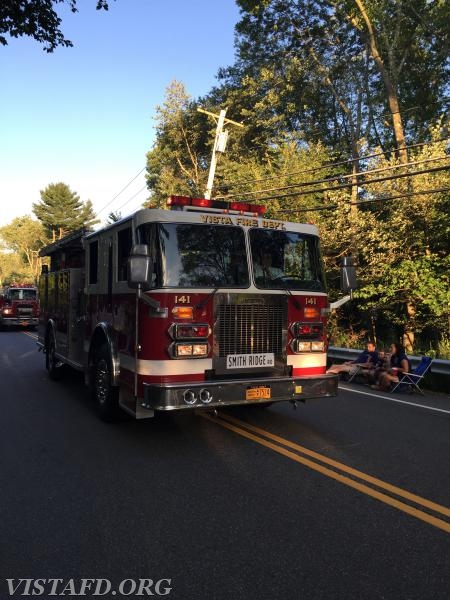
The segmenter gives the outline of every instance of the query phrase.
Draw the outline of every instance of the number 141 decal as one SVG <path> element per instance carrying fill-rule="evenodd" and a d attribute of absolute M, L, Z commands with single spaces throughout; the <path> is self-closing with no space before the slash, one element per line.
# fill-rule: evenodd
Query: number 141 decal
<path fill-rule="evenodd" d="M 175 296 L 175 303 L 178 304 L 190 304 L 191 300 L 189 295 L 183 295 L 181 296 Z"/>

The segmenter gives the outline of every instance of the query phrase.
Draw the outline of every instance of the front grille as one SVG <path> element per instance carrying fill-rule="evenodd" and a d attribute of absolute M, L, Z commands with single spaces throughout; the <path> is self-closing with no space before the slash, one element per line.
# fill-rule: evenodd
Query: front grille
<path fill-rule="evenodd" d="M 216 328 L 216 335 L 218 343 L 218 356 L 223 357 L 232 354 L 273 353 L 277 356 L 282 356 L 285 351 L 283 347 L 287 321 L 287 304 L 285 296 L 266 297 L 263 302 L 261 299 L 249 300 L 234 304 L 222 304 L 218 306 Z"/>

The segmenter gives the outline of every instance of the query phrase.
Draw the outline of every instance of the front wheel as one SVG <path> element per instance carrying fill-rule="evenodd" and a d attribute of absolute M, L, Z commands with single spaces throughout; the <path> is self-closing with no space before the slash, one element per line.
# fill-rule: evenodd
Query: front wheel
<path fill-rule="evenodd" d="M 106 350 L 101 350 L 98 355 L 95 365 L 93 393 L 99 415 L 102 420 L 107 422 L 111 422 L 117 419 L 119 411 L 119 392 L 118 388 L 112 385 L 112 371 L 111 358 Z"/>

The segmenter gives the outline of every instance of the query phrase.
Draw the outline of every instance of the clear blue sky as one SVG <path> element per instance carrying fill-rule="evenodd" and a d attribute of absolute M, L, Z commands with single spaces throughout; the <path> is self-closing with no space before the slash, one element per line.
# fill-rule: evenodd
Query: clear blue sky
<path fill-rule="evenodd" d="M 64 35 L 74 43 L 74 48 L 58 48 L 51 54 L 46 53 L 40 44 L 28 38 L 12 39 L 7 47 L 0 46 L 0 226 L 10 223 L 16 217 L 32 213 L 32 203 L 40 201 L 40 191 L 50 183 L 65 182 L 85 201 L 91 199 L 97 213 L 107 206 L 98 216 L 104 220 L 111 211 L 120 210 L 123 216 L 139 208 L 148 195 L 145 187 L 145 172 L 141 173 L 130 186 L 111 203 L 112 198 L 145 166 L 145 155 L 154 142 L 155 107 L 163 102 L 165 89 L 173 79 L 181 80 L 193 98 L 206 94 L 215 83 L 218 68 L 232 64 L 234 55 L 234 27 L 240 16 L 233 0 L 111 0 L 109 12 L 95 10 L 96 0 L 78 0 L 79 13 L 74 14 L 58 6 Z"/>

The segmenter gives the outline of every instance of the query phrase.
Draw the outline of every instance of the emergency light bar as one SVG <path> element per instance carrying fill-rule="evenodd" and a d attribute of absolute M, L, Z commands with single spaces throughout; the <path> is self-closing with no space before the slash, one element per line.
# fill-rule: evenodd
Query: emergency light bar
<path fill-rule="evenodd" d="M 230 202 L 200 198 L 193 198 L 186 196 L 181 196 L 171 195 L 167 201 L 167 205 L 173 210 L 210 210 L 214 212 L 237 214 L 253 216 L 262 216 L 266 211 L 266 206 L 240 202 Z"/>

